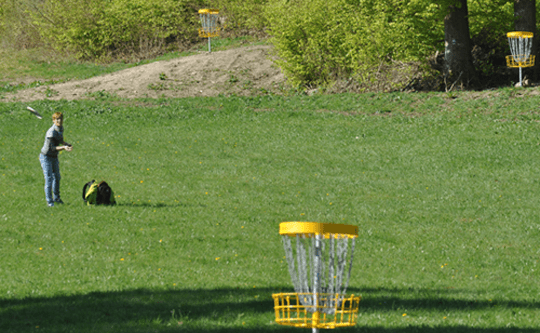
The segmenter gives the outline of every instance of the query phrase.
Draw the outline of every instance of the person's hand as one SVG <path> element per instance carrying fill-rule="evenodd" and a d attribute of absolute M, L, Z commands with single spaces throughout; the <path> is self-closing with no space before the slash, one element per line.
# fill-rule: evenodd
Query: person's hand
<path fill-rule="evenodd" d="M 72 151 L 72 146 L 71 145 L 67 145 L 63 147 L 65 148 L 64 149 L 69 152 Z"/>

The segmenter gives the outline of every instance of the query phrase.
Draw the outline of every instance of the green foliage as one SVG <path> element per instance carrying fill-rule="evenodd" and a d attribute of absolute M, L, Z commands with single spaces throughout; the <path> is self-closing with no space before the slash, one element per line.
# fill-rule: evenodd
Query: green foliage
<path fill-rule="evenodd" d="M 195 25 L 199 22 L 195 11 L 199 4 L 199 0 L 167 0 L 163 1 L 151 0 L 84 0 L 80 1 L 68 0 L 48 0 L 34 10 L 31 14 L 44 38 L 59 49 L 67 48 L 76 53 L 77 57 L 85 59 L 96 59 L 127 54 L 134 52 L 144 58 L 162 50 L 168 44 L 177 45 L 187 45 L 193 43 L 197 37 Z"/>
<path fill-rule="evenodd" d="M 312 1 L 298 0 L 292 1 L 281 0 L 273 2 L 267 7 L 267 14 L 272 41 L 280 58 L 279 63 L 291 79 L 294 84 L 313 84 L 318 85 L 327 83 L 336 77 L 353 75 L 366 78 L 382 64 L 393 60 L 406 61 L 422 59 L 435 50 L 434 42 L 442 37 L 443 31 L 434 27 L 441 13 L 437 4 L 426 5 L 420 1 L 390 1 L 384 2 L 369 0 L 333 0 L 329 1 L 319 0 Z"/>
<path fill-rule="evenodd" d="M 388 0 L 384 1 L 368 0 L 313 0 L 276 0 L 270 2 L 266 10 L 272 42 L 280 59 L 278 61 L 294 85 L 324 85 L 338 78 L 346 78 L 351 76 L 360 83 L 376 80 L 381 68 L 394 62 L 425 62 L 435 51 L 444 52 L 444 19 L 450 4 L 455 4 L 455 0 L 448 0 L 436 2 L 424 0 Z M 469 20 L 471 36 L 482 49 L 482 53 L 475 63 L 478 70 L 486 75 L 492 74 L 497 70 L 494 66 L 492 58 L 507 49 L 505 33 L 513 30 L 513 1 L 503 0 L 491 1 L 487 0 L 469 1 Z M 536 7 L 540 14 L 540 6 Z"/>
<path fill-rule="evenodd" d="M 267 20 L 264 14 L 264 9 L 269 1 L 267 0 L 210 0 L 211 7 L 219 9 L 222 20 L 222 25 L 225 31 L 231 32 L 235 34 L 244 34 L 252 32 L 260 33 L 265 31 L 267 24 Z"/>
<path fill-rule="evenodd" d="M 41 37 L 36 29 L 28 12 L 28 8 L 34 8 L 41 0 L 0 0 L 0 46 L 2 46 L 2 50 L 21 49 L 25 49 L 39 47 L 42 45 Z"/>
<path fill-rule="evenodd" d="M 475 36 L 481 33 L 484 29 L 489 29 L 491 38 L 494 39 L 506 39 L 506 33 L 514 30 L 514 1 L 502 0 L 476 0 L 474 1 L 469 1 L 468 5 L 471 36 Z M 537 18 L 540 13 L 540 6 L 537 6 Z"/>

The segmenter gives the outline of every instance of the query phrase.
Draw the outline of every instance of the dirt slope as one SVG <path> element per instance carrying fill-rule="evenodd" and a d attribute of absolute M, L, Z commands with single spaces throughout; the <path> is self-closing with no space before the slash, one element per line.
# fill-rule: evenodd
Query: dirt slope
<path fill-rule="evenodd" d="M 63 99 L 67 100 L 84 99 L 107 95 L 115 95 L 122 98 L 212 96 L 223 94 L 250 95 L 259 93 L 263 90 L 278 93 L 285 83 L 285 78 L 278 67 L 273 64 L 269 54 L 271 46 L 261 45 L 233 49 L 209 53 L 203 52 L 199 54 L 167 61 L 162 61 L 140 66 L 109 74 L 80 81 L 71 81 L 46 87 L 41 87 L 20 91 L 14 94 L 5 95 L 5 101 L 29 101 L 45 99 L 54 100 Z"/>

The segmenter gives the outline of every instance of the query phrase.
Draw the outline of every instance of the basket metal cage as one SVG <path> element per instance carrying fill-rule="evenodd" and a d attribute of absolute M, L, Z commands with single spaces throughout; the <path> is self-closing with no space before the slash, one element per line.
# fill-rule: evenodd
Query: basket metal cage
<path fill-rule="evenodd" d="M 355 325 L 359 310 L 360 296 L 341 296 L 338 294 L 317 294 L 318 300 L 316 310 L 314 306 L 306 306 L 302 304 L 301 299 L 313 297 L 313 293 L 280 293 L 273 294 L 276 322 L 281 325 L 305 328 L 330 329 L 341 327 L 350 327 Z M 329 304 L 333 306 L 326 306 Z"/>

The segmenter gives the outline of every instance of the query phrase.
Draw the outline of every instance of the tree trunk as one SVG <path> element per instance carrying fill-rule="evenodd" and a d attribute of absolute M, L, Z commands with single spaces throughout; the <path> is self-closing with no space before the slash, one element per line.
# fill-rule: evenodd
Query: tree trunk
<path fill-rule="evenodd" d="M 515 31 L 525 31 L 534 33 L 531 55 L 537 55 L 538 45 L 538 39 L 536 33 L 536 4 L 535 0 L 514 0 L 514 27 Z M 532 75 L 532 79 L 536 81 L 538 74 L 539 67 L 538 64 L 538 59 L 537 59 L 534 66 L 532 71 L 524 71 L 525 75 Z"/>
<path fill-rule="evenodd" d="M 447 90 L 454 88 L 463 88 L 468 86 L 476 77 L 476 75 L 472 59 L 470 34 L 469 29 L 467 0 L 457 0 L 453 4 L 448 6 L 448 13 L 444 19 L 445 37 L 445 68 L 444 72 L 445 76 Z"/>

